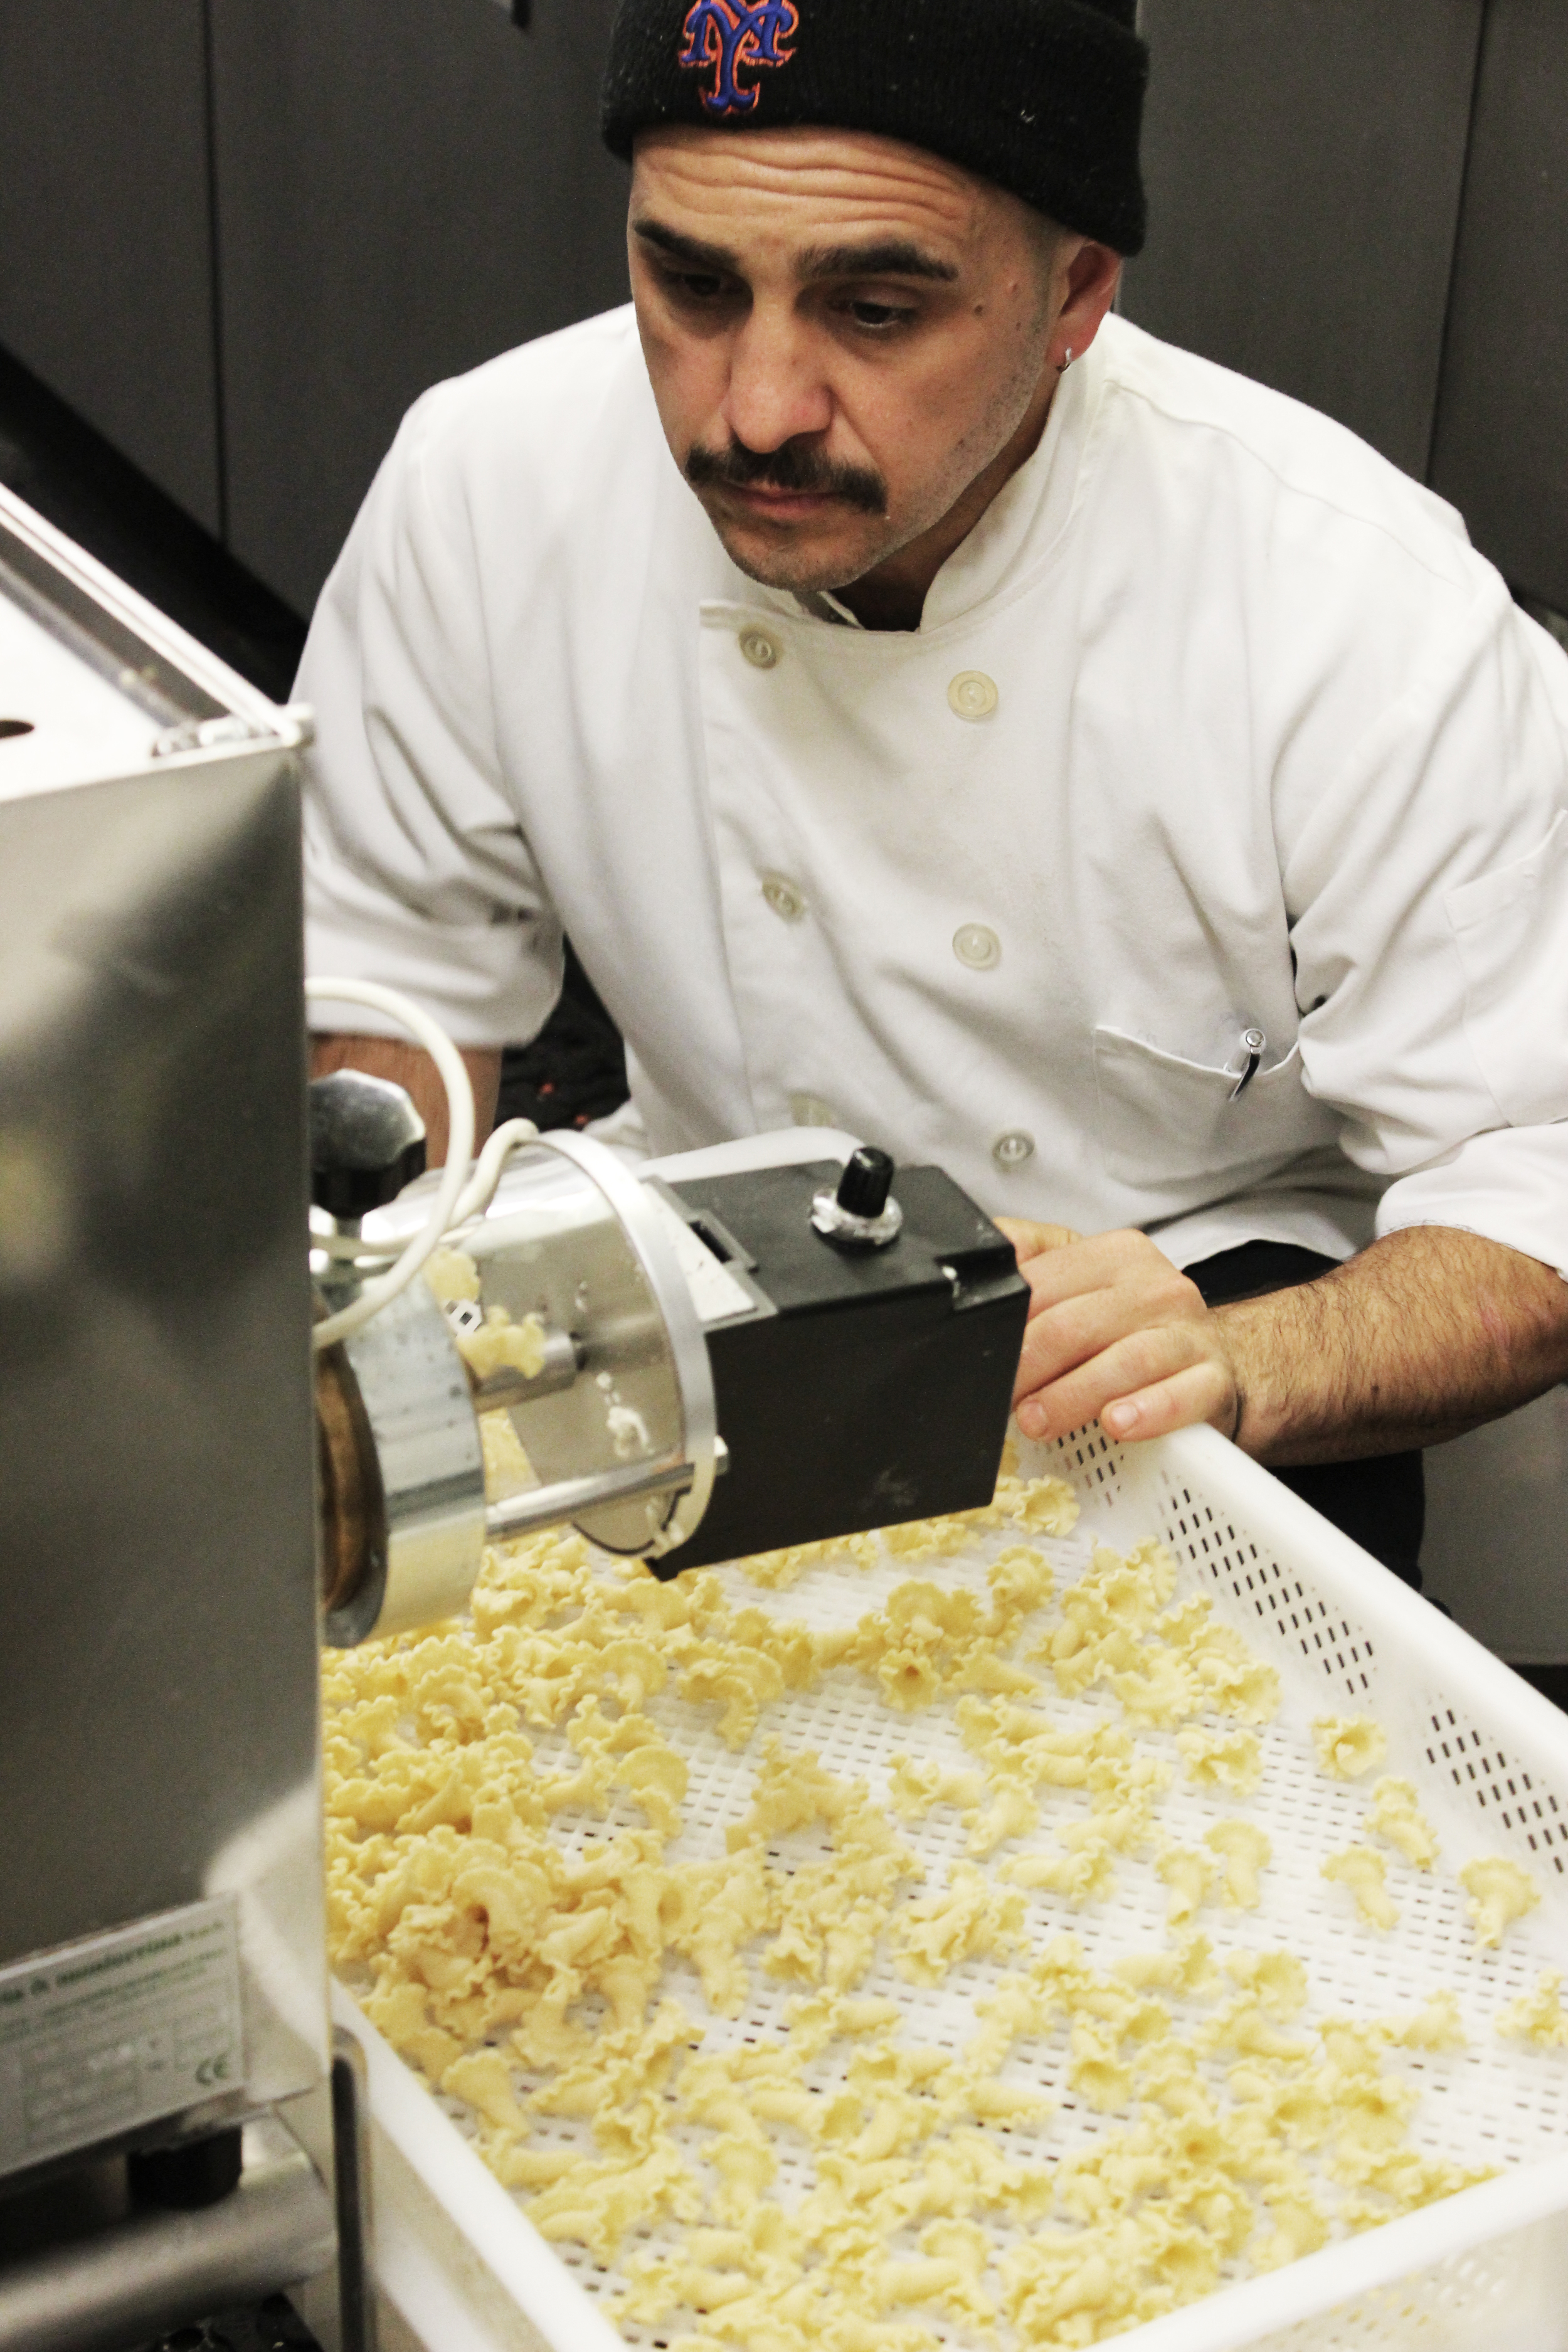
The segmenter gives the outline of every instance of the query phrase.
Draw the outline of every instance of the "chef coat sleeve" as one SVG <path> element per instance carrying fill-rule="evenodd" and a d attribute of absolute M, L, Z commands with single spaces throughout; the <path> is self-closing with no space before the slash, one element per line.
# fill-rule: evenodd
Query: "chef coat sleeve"
<path fill-rule="evenodd" d="M 432 417 L 443 397 L 439 387 L 412 409 L 372 488 L 317 606 L 295 690 L 316 712 L 316 740 L 305 765 L 306 961 L 310 974 L 373 979 L 405 990 L 466 1046 L 495 1046 L 531 1039 L 550 1014 L 562 985 L 562 934 L 505 789 L 495 741 L 486 621 L 461 467 L 431 463 Z M 315 1028 L 388 1033 L 396 1025 L 357 1007 L 314 1003 Z"/>
<path fill-rule="evenodd" d="M 1324 789 L 1287 781 L 1283 871 L 1296 965 L 1303 1075 L 1311 1093 L 1341 1108 L 1347 1156 L 1386 1181 L 1376 1220 L 1379 1234 L 1419 1224 L 1458 1226 L 1568 1270 L 1568 657 L 1513 604 L 1498 575 L 1475 560 L 1467 593 L 1436 600 L 1426 641 L 1401 691 Z"/>

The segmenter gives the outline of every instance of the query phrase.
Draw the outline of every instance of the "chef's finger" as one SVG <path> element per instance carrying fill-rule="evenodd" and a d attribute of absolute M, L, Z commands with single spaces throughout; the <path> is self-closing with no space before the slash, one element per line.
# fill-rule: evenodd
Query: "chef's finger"
<path fill-rule="evenodd" d="M 1238 1401 L 1234 1383 L 1223 1365 L 1211 1361 L 1190 1368 L 1131 1395 L 1112 1401 L 1099 1416 L 1106 1433 L 1123 1443 L 1150 1439 L 1183 1428 L 1210 1424 L 1231 1435 L 1238 1417 Z"/>
<path fill-rule="evenodd" d="M 1000 1219 L 995 1222 L 1014 1245 L 1020 1273 L 1030 1285 L 1031 1296 L 1027 1317 L 1031 1318 L 1056 1295 L 1060 1284 L 1047 1289 L 1042 1281 L 1042 1270 L 1058 1252 L 1081 1244 L 1081 1236 L 1065 1226 L 1046 1225 L 1018 1220 Z"/>
<path fill-rule="evenodd" d="M 1037 1306 L 1027 1321 L 1014 1386 L 1015 1402 L 1050 1385 L 1100 1358 L 1105 1351 L 1147 1326 L 1147 1319 L 1131 1302 L 1111 1288 L 1095 1289 L 1048 1307 Z M 1131 1378 L 1123 1385 L 1130 1388 L 1139 1383 Z"/>
<path fill-rule="evenodd" d="M 1064 1225 L 997 1216 L 993 1223 L 1013 1243 L 1021 1265 L 1028 1259 L 1044 1255 L 1082 1239 L 1079 1233 Z"/>
<path fill-rule="evenodd" d="M 1098 1418 L 1113 1401 L 1129 1398 L 1193 1367 L 1220 1360 L 1205 1328 L 1200 1325 L 1181 1323 L 1117 1336 L 1110 1343 L 1017 1400 L 1016 1417 L 1026 1436 L 1054 1439 Z"/>
<path fill-rule="evenodd" d="M 1016 1400 L 1100 1359 L 1107 1349 L 1167 1330 L 1187 1330 L 1196 1335 L 1173 1352 L 1151 1360 L 1145 1369 L 1133 1355 L 1124 1356 L 1122 1391 L 1129 1391 L 1193 1359 L 1194 1353 L 1213 1347 L 1205 1312 L 1195 1290 L 1178 1276 L 1168 1281 L 1138 1279 L 1086 1289 L 1049 1305 L 1037 1300 L 1026 1325 L 1014 1391 Z M 1093 1411 L 1119 1391 L 1109 1385 L 1094 1401 Z"/>
<path fill-rule="evenodd" d="M 1103 1233 L 1042 1256 L 1026 1267 L 1037 1309 L 1100 1287 L 1136 1293 L 1145 1303 L 1146 1319 L 1152 1324 L 1177 1316 L 1201 1317 L 1205 1310 L 1196 1287 L 1142 1233 L 1132 1230 Z"/>

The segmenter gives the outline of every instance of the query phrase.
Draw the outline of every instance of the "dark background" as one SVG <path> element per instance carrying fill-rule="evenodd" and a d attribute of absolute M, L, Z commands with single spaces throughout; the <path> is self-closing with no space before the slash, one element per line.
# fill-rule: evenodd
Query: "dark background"
<path fill-rule="evenodd" d="M 595 97 L 610 0 L 535 0 L 528 30 L 489 0 L 0 0 L 0 344 L 299 615 L 307 612 L 403 410 L 431 381 L 624 299 L 624 172 L 597 144 Z M 1126 282 L 1125 310 L 1154 331 L 1327 409 L 1462 508 L 1477 541 L 1524 593 L 1568 608 L 1568 0 L 1143 0 L 1153 65 L 1146 145 L 1152 234 Z"/>

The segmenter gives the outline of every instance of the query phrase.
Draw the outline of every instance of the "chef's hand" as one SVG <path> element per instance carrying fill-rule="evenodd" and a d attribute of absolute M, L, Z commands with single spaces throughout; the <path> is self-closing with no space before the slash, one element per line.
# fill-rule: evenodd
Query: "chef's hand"
<path fill-rule="evenodd" d="M 1056 1438 L 1095 1420 L 1116 1440 L 1142 1439 L 1205 1422 L 1232 1437 L 1241 1423 L 1242 1401 L 1237 1372 L 1217 1323 L 1194 1285 L 1140 1231 L 1118 1231 L 1084 1238 L 1063 1227 L 999 1218 L 996 1222 L 1013 1242 L 1032 1297 L 1014 1399 L 1019 1425 L 1030 1438 Z"/>

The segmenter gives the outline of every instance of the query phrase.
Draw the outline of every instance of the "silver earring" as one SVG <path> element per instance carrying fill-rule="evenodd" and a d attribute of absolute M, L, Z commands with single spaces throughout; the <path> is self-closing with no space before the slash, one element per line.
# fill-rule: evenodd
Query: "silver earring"
<path fill-rule="evenodd" d="M 1071 346 L 1066 348 L 1065 355 L 1058 369 L 1058 375 L 1065 373 L 1067 369 L 1072 362 L 1074 355 Z"/>

